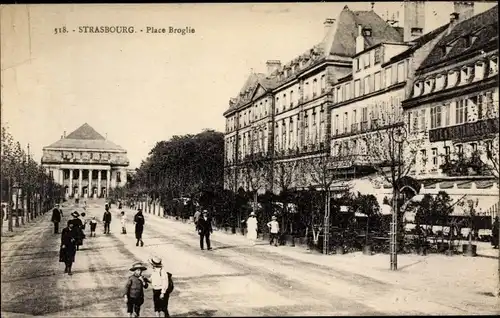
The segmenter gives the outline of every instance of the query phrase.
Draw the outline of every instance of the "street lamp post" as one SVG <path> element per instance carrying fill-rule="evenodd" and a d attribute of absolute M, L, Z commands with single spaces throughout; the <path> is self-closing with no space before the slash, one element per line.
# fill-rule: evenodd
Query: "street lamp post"
<path fill-rule="evenodd" d="M 390 247 L 390 269 L 394 271 L 397 270 L 397 266 L 398 262 L 397 259 L 398 241 L 397 243 L 398 236 L 398 204 L 399 196 L 400 192 L 396 184 L 393 184 L 393 199 L 392 220 L 391 224 Z M 402 126 L 391 129 L 390 136 L 392 140 L 397 146 L 397 173 L 396 180 L 397 182 L 401 177 L 401 166 L 402 156 L 402 146 L 406 139 L 407 135 L 406 129 Z M 392 172 L 394 175 L 396 172 L 394 170 L 396 167 L 392 167 L 393 171 Z"/>

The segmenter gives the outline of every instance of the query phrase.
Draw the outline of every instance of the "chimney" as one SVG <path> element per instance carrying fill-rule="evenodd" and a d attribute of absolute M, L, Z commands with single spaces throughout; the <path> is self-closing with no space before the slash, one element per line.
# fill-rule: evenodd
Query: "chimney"
<path fill-rule="evenodd" d="M 64 131 L 63 134 L 63 138 L 66 138 L 66 131 Z"/>
<path fill-rule="evenodd" d="M 365 40 L 363 34 L 363 27 L 362 25 L 358 25 L 358 34 L 356 38 L 356 55 L 364 50 L 364 42 Z"/>
<path fill-rule="evenodd" d="M 474 2 L 465 2 L 467 1 L 460 2 L 456 1 L 458 2 L 454 2 L 454 13 L 458 13 L 460 21 L 462 21 L 466 20 L 470 18 L 474 15 Z"/>
<path fill-rule="evenodd" d="M 331 18 L 327 18 L 324 23 L 324 34 L 325 38 L 327 36 L 329 32 L 332 28 L 336 20 Z"/>
<path fill-rule="evenodd" d="M 404 19 L 403 26 L 404 30 L 403 41 L 408 42 L 413 41 L 424 34 L 425 24 L 425 1 L 404 1 Z"/>
<path fill-rule="evenodd" d="M 266 63 L 268 76 L 269 75 L 271 74 L 280 68 L 281 66 L 281 61 L 277 60 L 268 60 Z"/>

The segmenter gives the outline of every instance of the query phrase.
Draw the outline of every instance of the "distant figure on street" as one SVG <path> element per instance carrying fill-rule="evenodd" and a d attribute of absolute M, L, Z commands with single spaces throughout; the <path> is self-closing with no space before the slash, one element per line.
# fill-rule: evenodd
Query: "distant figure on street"
<path fill-rule="evenodd" d="M 122 207 L 122 203 L 120 200 L 118 207 L 118 209 L 120 209 L 121 211 Z"/>
<path fill-rule="evenodd" d="M 97 221 L 95 216 L 94 215 L 90 221 L 90 232 L 91 230 L 90 234 L 91 238 L 93 235 L 95 238 L 95 234 L 97 225 Z"/>
<path fill-rule="evenodd" d="M 59 261 L 65 263 L 65 272 L 72 276 L 72 265 L 75 261 L 76 247 L 76 240 L 74 228 L 74 224 L 73 220 L 68 220 L 67 227 L 62 230 L 61 237 L 61 245 L 60 250 Z"/>
<path fill-rule="evenodd" d="M 212 224 L 211 225 L 211 220 L 208 216 L 208 212 L 204 209 L 202 216 L 197 222 L 197 227 L 198 233 L 200 237 L 200 246 L 201 250 L 204 250 L 204 238 L 207 246 L 207 250 L 211 250 L 210 238 L 210 234 L 213 233 Z"/>
<path fill-rule="evenodd" d="M 142 276 L 143 271 L 147 270 L 146 266 L 139 262 L 134 263 L 130 269 L 134 273 L 128 279 L 125 289 L 124 298 L 125 302 L 127 305 L 127 311 L 130 317 L 139 317 L 141 307 L 144 302 L 144 289 L 148 289 L 148 279 Z"/>
<path fill-rule="evenodd" d="M 112 218 L 111 212 L 109 212 L 109 205 L 106 205 L 106 208 L 103 216 L 104 228 L 104 234 L 110 234 L 110 225 Z"/>
<path fill-rule="evenodd" d="M 197 223 L 202 214 L 199 209 L 196 209 L 196 211 L 193 217 L 193 219 L 195 226 L 195 231 L 197 228 Z"/>
<path fill-rule="evenodd" d="M 52 216 L 51 220 L 54 224 L 54 234 L 58 234 L 59 232 L 59 224 L 61 221 L 62 217 L 62 213 L 60 209 L 59 210 L 59 205 L 56 205 L 53 210 L 52 212 Z"/>
<path fill-rule="evenodd" d="M 267 225 L 270 230 L 270 243 L 268 244 L 272 245 L 274 241 L 274 246 L 278 246 L 278 238 L 279 228 L 279 224 L 275 215 L 273 215 L 271 221 L 267 223 Z"/>
<path fill-rule="evenodd" d="M 157 317 L 169 317 L 168 307 L 169 299 L 171 293 L 174 287 L 172 278 L 172 274 L 166 271 L 163 266 L 161 258 L 157 257 L 150 258 L 151 265 L 153 266 L 153 270 L 150 279 L 153 291 L 153 296 L 154 310 Z"/>
<path fill-rule="evenodd" d="M 83 245 L 83 240 L 85 237 L 83 230 L 83 223 L 81 219 L 80 218 L 79 219 L 80 215 L 77 211 L 75 211 L 71 214 L 74 218 L 70 221 L 73 223 L 73 228 L 74 236 L 76 240 L 76 248 L 77 252 L 79 250 L 79 246 Z"/>
<path fill-rule="evenodd" d="M 142 238 L 142 236 L 144 228 L 145 220 L 142 211 L 139 207 L 138 211 L 134 217 L 135 230 L 135 234 L 137 242 L 136 241 L 136 246 L 140 246 L 139 245 L 140 242 L 142 248 L 144 245 Z"/>
<path fill-rule="evenodd" d="M 126 234 L 127 233 L 126 228 L 126 223 L 127 219 L 124 211 L 122 211 L 121 214 L 121 220 L 122 230 L 122 234 Z"/>
<path fill-rule="evenodd" d="M 496 217 L 495 217 L 492 228 L 492 235 L 491 242 L 492 246 L 496 249 L 499 248 L 499 220 L 498 216 Z"/>
<path fill-rule="evenodd" d="M 7 221 L 7 205 L 3 203 L 2 205 L 1 203 L 2 213 L 2 220 Z"/>
<path fill-rule="evenodd" d="M 247 226 L 247 237 L 254 245 L 257 239 L 257 234 L 258 222 L 255 213 L 252 211 L 249 216 L 246 222 Z"/>

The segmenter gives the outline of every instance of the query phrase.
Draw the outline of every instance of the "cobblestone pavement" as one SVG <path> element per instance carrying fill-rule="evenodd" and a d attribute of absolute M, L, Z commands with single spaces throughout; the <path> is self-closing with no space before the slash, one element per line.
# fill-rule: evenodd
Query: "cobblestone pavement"
<path fill-rule="evenodd" d="M 18 235 L 2 240 L 1 263 L 1 303 L 2 317 L 20 317 L 36 315 L 72 317 L 119 317 L 125 315 L 125 306 L 122 299 L 124 285 L 129 274 L 128 268 L 135 261 L 145 261 L 154 254 L 162 257 L 167 268 L 174 275 L 175 289 L 172 295 L 169 308 L 172 316 L 251 316 L 346 315 L 452 314 L 497 313 L 498 308 L 494 298 L 472 291 L 466 294 L 467 286 L 456 286 L 455 282 L 434 291 L 424 290 L 414 282 L 407 285 L 401 282 L 407 274 L 402 271 L 398 276 L 373 268 L 368 262 L 360 263 L 346 258 L 339 260 L 332 256 L 323 257 L 283 247 L 272 247 L 262 242 L 255 246 L 250 245 L 244 237 L 213 232 L 213 251 L 201 251 L 194 226 L 147 214 L 144 236 L 145 247 L 136 247 L 131 220 L 134 212 L 126 209 L 129 221 L 127 234 L 121 234 L 118 210 L 112 209 L 113 218 L 110 235 L 104 235 L 102 224 L 98 224 L 97 237 L 87 237 L 82 250 L 77 252 L 73 277 L 63 274 L 64 265 L 58 262 L 59 236 L 53 234 L 49 213 Z M 152 291 L 147 291 L 141 316 L 153 316 Z M 102 219 L 103 207 L 90 204 L 87 215 Z M 66 220 L 73 208 L 63 208 Z"/>

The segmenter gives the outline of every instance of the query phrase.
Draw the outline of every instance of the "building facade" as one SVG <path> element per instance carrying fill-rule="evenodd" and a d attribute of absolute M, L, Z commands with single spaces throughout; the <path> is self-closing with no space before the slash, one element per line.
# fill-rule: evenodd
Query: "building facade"
<path fill-rule="evenodd" d="M 415 80 L 409 97 L 403 103 L 408 129 L 424 138 L 426 142 L 420 146 L 415 167 L 411 172 L 414 177 L 423 181 L 425 186 L 424 193 L 435 193 L 444 190 L 456 199 L 466 195 L 468 199 L 477 200 L 479 212 L 485 214 L 498 210 L 498 183 L 498 136 L 499 132 L 498 79 L 498 6 L 473 17 L 473 5 L 469 5 L 466 9 L 452 14 L 449 27 L 444 35 L 415 72 Z"/>
<path fill-rule="evenodd" d="M 125 185 L 127 181 L 127 168 L 129 164 L 126 150 L 103 137 L 86 123 L 67 136 L 64 134 L 61 139 L 50 145 L 43 148 L 42 165 L 56 182 L 64 186 L 66 197 L 85 198 L 104 198 L 108 196 L 110 189 Z"/>

